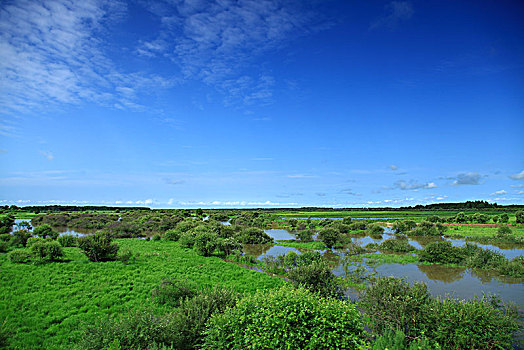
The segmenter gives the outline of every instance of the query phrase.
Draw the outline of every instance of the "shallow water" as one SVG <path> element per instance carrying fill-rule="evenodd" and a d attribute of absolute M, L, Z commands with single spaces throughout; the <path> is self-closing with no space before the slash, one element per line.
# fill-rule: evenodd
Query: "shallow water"
<path fill-rule="evenodd" d="M 275 240 L 275 241 L 280 240 L 291 240 L 297 238 L 288 231 L 283 229 L 268 229 L 263 231 Z"/>

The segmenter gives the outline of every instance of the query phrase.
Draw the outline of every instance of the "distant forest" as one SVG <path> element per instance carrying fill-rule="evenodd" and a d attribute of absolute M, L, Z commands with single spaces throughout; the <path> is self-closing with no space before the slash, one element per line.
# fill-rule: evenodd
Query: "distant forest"
<path fill-rule="evenodd" d="M 315 207 L 287 208 L 259 208 L 241 209 L 244 210 L 258 210 L 275 212 L 284 211 L 299 211 L 303 212 L 328 211 L 361 211 L 365 210 L 374 211 L 395 211 L 418 210 L 450 210 L 483 209 L 523 209 L 524 205 L 500 205 L 496 203 L 491 203 L 481 200 L 476 201 L 470 201 L 455 203 L 438 203 L 423 205 L 408 206 L 397 208 L 390 207 L 356 208 L 337 208 Z M 153 210 L 148 207 L 123 207 L 101 206 L 76 206 L 58 205 L 36 206 L 29 206 L 19 207 L 15 205 L 0 206 L 0 211 L 8 211 L 31 212 L 37 213 L 42 212 L 73 212 L 77 211 L 81 212 L 86 211 L 132 211 L 136 210 L 143 211 Z M 214 210 L 238 210 L 238 208 L 228 208 L 226 209 L 211 209 Z"/>

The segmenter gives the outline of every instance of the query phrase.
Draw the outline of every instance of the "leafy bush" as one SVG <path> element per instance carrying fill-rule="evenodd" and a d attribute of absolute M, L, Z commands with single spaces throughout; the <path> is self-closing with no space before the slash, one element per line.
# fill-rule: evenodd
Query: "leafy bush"
<path fill-rule="evenodd" d="M 161 240 L 161 236 L 158 234 L 153 235 L 150 239 L 150 240 L 155 241 L 159 241 Z"/>
<path fill-rule="evenodd" d="M 520 210 L 518 211 L 517 211 L 515 215 L 516 217 L 516 223 L 524 223 L 524 211 Z"/>
<path fill-rule="evenodd" d="M 413 340 L 407 338 L 405 334 L 401 330 L 397 330 L 389 329 L 383 335 L 379 335 L 372 346 L 372 350 L 439 350 L 442 348 L 437 344 L 432 345 L 425 335 Z"/>
<path fill-rule="evenodd" d="M 52 227 L 48 224 L 44 224 L 34 228 L 33 233 L 34 235 L 43 238 L 51 237 L 49 238 L 56 239 L 58 236 L 58 232 L 54 231 Z"/>
<path fill-rule="evenodd" d="M 117 244 L 112 242 L 112 239 L 108 233 L 100 232 L 94 235 L 89 235 L 82 237 L 78 238 L 78 246 L 84 253 L 90 261 L 97 262 L 116 260 L 119 247 Z"/>
<path fill-rule="evenodd" d="M 77 237 L 73 235 L 67 234 L 65 235 L 59 236 L 57 239 L 58 243 L 63 247 L 73 247 L 77 246 Z"/>
<path fill-rule="evenodd" d="M 182 233 L 179 239 L 179 243 L 181 247 L 186 248 L 191 248 L 193 247 L 195 242 L 196 234 L 191 231 L 186 232 Z"/>
<path fill-rule="evenodd" d="M 421 283 L 416 283 L 411 287 L 407 281 L 391 277 L 378 278 L 374 283 L 368 285 L 361 298 L 361 304 L 366 314 L 370 318 L 370 322 L 369 326 L 378 334 L 382 334 L 389 329 L 401 329 L 409 337 L 414 338 L 425 332 L 428 328 L 427 314 L 430 303 L 430 296 L 425 284 Z"/>
<path fill-rule="evenodd" d="M 424 250 L 418 252 L 419 259 L 423 262 L 437 263 L 452 264 L 460 264 L 464 260 L 465 256 L 464 250 L 461 248 L 452 246 L 451 242 L 447 241 L 436 241 L 438 242 L 433 242 L 427 245 Z"/>
<path fill-rule="evenodd" d="M 92 350 L 121 349 L 137 349 L 146 350 L 161 349 L 172 344 L 175 340 L 174 336 L 177 334 L 177 327 L 173 321 L 171 315 L 159 316 L 155 315 L 152 311 L 136 311 L 119 319 L 101 318 L 96 323 L 88 325 L 83 329 L 80 343 L 78 344 L 80 349 Z"/>
<path fill-rule="evenodd" d="M 261 229 L 253 227 L 251 227 L 243 230 L 234 237 L 239 241 L 244 244 L 265 244 L 273 242 L 273 239 Z"/>
<path fill-rule="evenodd" d="M 182 232 L 178 229 L 172 229 L 168 230 L 164 233 L 163 238 L 164 240 L 173 241 L 178 241 L 180 238 Z"/>
<path fill-rule="evenodd" d="M 260 292 L 252 296 L 248 296 L 238 302 L 236 307 L 227 310 L 222 314 L 216 314 L 211 317 L 208 329 L 204 331 L 205 338 L 202 346 L 203 350 L 220 349 L 247 349 L 255 347 L 259 349 L 358 349 L 361 345 L 362 326 L 358 312 L 353 304 L 349 302 L 323 298 L 313 294 L 302 288 L 294 290 L 286 287 L 269 293 Z"/>
<path fill-rule="evenodd" d="M 340 238 L 340 232 L 332 228 L 325 228 L 320 231 L 318 235 L 318 238 L 325 244 L 327 248 L 332 248 L 337 242 Z"/>
<path fill-rule="evenodd" d="M 411 252 L 417 250 L 411 245 L 410 245 L 407 239 L 397 238 L 391 238 L 386 240 L 379 244 L 378 248 L 381 250 L 402 253 L 406 253 Z"/>
<path fill-rule="evenodd" d="M 349 226 L 350 226 L 350 230 L 365 230 L 367 225 L 366 221 L 359 220 L 359 221 L 352 222 Z"/>
<path fill-rule="evenodd" d="M 379 334 L 387 334 L 393 329 L 402 330 L 407 338 L 412 339 L 427 337 L 430 343 L 436 343 L 446 349 L 501 349 L 510 347 L 513 332 L 518 329 L 518 315 L 516 309 L 500 303 L 496 298 L 486 298 L 463 301 L 452 299 L 434 299 L 430 297 L 425 284 L 421 283 L 416 283 L 411 286 L 406 281 L 390 277 L 378 279 L 366 289 L 361 299 L 361 305 L 369 318 L 371 328 Z"/>
<path fill-rule="evenodd" d="M 303 230 L 295 233 L 296 237 L 302 242 L 311 242 L 312 240 L 312 236 L 314 235 L 314 231 L 312 230 Z"/>
<path fill-rule="evenodd" d="M 32 255 L 30 251 L 26 249 L 15 249 L 8 253 L 8 258 L 11 262 L 16 263 L 28 263 L 32 261 Z"/>
<path fill-rule="evenodd" d="M 412 220 L 398 220 L 400 221 L 395 221 L 393 224 L 393 231 L 394 229 L 396 233 L 406 233 L 409 231 L 413 230 L 416 226 L 416 222 Z"/>
<path fill-rule="evenodd" d="M 48 241 L 42 240 L 33 244 L 30 248 L 31 252 L 36 259 L 43 262 L 47 262 L 60 261 L 64 256 L 64 254 L 61 246 L 58 242 L 54 241 Z"/>
<path fill-rule="evenodd" d="M 8 252 L 9 248 L 9 246 L 8 242 L 1 240 L 0 241 L 0 253 L 4 253 Z"/>
<path fill-rule="evenodd" d="M 500 224 L 501 223 L 507 223 L 509 221 L 509 217 L 507 213 L 502 213 L 499 219 Z"/>
<path fill-rule="evenodd" d="M 291 281 L 295 287 L 302 286 L 310 291 L 326 297 L 340 298 L 343 294 L 342 291 L 340 279 L 331 272 L 331 269 L 327 263 L 323 261 L 316 261 L 310 264 L 297 266 L 286 273 L 286 277 Z"/>
<path fill-rule="evenodd" d="M 212 289 L 203 291 L 192 298 L 187 298 L 182 301 L 179 309 L 174 316 L 174 322 L 176 329 L 175 339 L 173 343 L 176 349 L 181 350 L 197 349 L 201 345 L 203 338 L 203 332 L 206 328 L 205 325 L 213 314 L 218 313 L 223 313 L 227 308 L 234 307 L 237 301 L 237 295 L 229 290 L 218 287 Z"/>
<path fill-rule="evenodd" d="M 118 260 L 125 264 L 128 264 L 133 257 L 133 253 L 129 249 L 125 248 L 127 249 L 120 250 L 117 256 L 117 260 Z"/>
<path fill-rule="evenodd" d="M 19 230 L 14 232 L 13 232 L 11 240 L 11 245 L 15 246 L 19 246 L 26 247 L 28 239 L 32 237 L 32 233 L 26 230 Z"/>
<path fill-rule="evenodd" d="M 226 257 L 236 251 L 241 251 L 242 249 L 242 244 L 235 239 L 231 237 L 227 238 L 222 238 L 218 239 L 218 249 L 222 251 L 223 252 Z"/>
<path fill-rule="evenodd" d="M 378 224 L 372 224 L 367 227 L 367 233 L 370 235 L 380 235 L 384 233 L 384 228 Z"/>
<path fill-rule="evenodd" d="M 218 237 L 216 233 L 210 232 L 203 232 L 196 235 L 194 245 L 195 250 L 198 255 L 205 256 L 210 256 L 214 252 L 218 245 Z"/>
<path fill-rule="evenodd" d="M 197 294 L 197 289 L 196 285 L 186 280 L 167 279 L 169 280 L 163 280 L 159 286 L 152 290 L 152 297 L 155 302 L 162 305 L 166 304 L 167 305 L 176 307 L 180 304 L 181 300 L 192 297 Z"/>
<path fill-rule="evenodd" d="M 512 231 L 509 226 L 505 225 L 501 226 L 497 229 L 497 236 L 499 237 L 503 237 L 508 236 L 512 234 Z"/>

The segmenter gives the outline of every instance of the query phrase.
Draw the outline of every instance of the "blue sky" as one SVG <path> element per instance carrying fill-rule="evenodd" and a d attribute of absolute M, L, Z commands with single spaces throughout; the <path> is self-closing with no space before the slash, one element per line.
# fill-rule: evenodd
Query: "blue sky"
<path fill-rule="evenodd" d="M 184 1 L 23 0 L 0 2 L 0 204 L 70 204 L 145 205 L 158 208 L 208 207 L 274 207 L 309 206 L 354 207 L 398 206 L 483 199 L 503 204 L 524 204 L 524 6 L 521 1 L 284 1 L 270 0 L 236 1 Z"/>

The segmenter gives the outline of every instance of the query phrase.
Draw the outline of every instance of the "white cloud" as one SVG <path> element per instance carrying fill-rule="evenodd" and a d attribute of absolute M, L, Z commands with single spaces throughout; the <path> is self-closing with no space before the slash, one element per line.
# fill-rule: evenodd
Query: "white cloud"
<path fill-rule="evenodd" d="M 47 151 L 40 151 L 40 154 L 45 157 L 48 161 L 52 161 L 54 158 L 53 154 L 51 152 Z"/>
<path fill-rule="evenodd" d="M 394 165 L 390 165 L 389 168 L 394 171 L 398 170 L 398 166 Z"/>
<path fill-rule="evenodd" d="M 514 180 L 524 180 L 524 170 L 519 173 L 511 175 L 509 177 Z"/>
<path fill-rule="evenodd" d="M 507 194 L 507 191 L 503 190 L 498 190 L 500 191 L 495 191 L 495 192 L 490 195 L 492 196 L 503 195 Z"/>
<path fill-rule="evenodd" d="M 395 182 L 393 189 L 394 188 L 395 188 L 403 190 L 416 190 L 414 191 L 421 189 L 431 189 L 439 187 L 433 182 L 429 182 L 421 184 L 413 180 L 407 182 L 403 180 L 402 180 Z"/>
<path fill-rule="evenodd" d="M 41 1 L 21 0 L 2 4 L 0 11 L 0 71 L 3 83 L 0 88 L 0 104 L 3 108 L 0 112 L 7 113 L 39 110 L 55 105 L 93 102 L 118 108 L 141 108 L 136 102 L 137 92 L 152 86 L 161 87 L 169 84 L 162 78 L 136 73 L 127 74 L 119 71 L 103 51 L 104 39 L 111 25 L 126 13 L 126 5 L 125 1 L 93 0 L 53 0 Z"/>
<path fill-rule="evenodd" d="M 457 175 L 456 177 L 448 178 L 454 180 L 452 184 L 453 185 L 457 186 L 464 185 L 478 185 L 480 184 L 480 180 L 482 176 L 476 172 L 469 172 L 467 173 L 462 173 Z"/>

